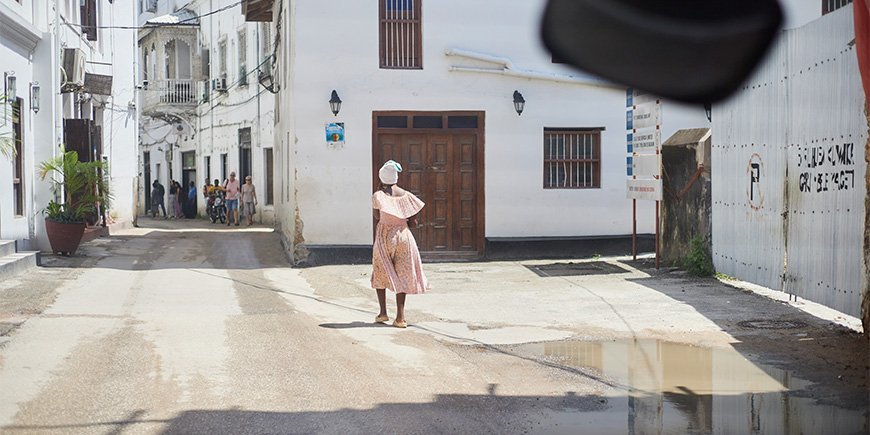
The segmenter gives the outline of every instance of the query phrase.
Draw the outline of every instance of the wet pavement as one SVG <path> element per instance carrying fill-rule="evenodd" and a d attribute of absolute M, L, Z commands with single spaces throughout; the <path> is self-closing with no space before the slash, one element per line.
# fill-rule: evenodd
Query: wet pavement
<path fill-rule="evenodd" d="M 446 433 L 870 433 L 867 341 L 844 327 L 741 288 L 740 284 L 690 278 L 676 271 L 653 271 L 618 259 L 425 264 L 433 292 L 408 298 L 408 330 L 372 324 L 378 305 L 368 285 L 369 265 L 290 269 L 276 234 L 266 227 L 233 228 L 201 222 L 140 219 L 141 227 L 88 243 L 77 259 L 47 257 L 48 267 L 0 286 L 0 433 Z"/>

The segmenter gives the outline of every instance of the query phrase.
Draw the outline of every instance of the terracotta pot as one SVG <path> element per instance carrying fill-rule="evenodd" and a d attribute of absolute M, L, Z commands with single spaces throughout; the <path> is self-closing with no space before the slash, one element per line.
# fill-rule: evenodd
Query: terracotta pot
<path fill-rule="evenodd" d="M 46 219 L 45 222 L 46 232 L 53 252 L 68 255 L 74 255 L 81 242 L 86 227 L 84 222 L 72 223 L 64 223 Z"/>

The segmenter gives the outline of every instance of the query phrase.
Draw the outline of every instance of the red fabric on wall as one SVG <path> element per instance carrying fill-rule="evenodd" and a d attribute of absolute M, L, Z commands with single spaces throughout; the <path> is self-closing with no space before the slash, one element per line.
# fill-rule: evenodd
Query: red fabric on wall
<path fill-rule="evenodd" d="M 870 73 L 870 1 L 866 0 L 854 0 L 853 8 L 854 8 L 855 31 L 856 37 L 856 51 L 865 94 L 865 104 L 870 105 Z"/>

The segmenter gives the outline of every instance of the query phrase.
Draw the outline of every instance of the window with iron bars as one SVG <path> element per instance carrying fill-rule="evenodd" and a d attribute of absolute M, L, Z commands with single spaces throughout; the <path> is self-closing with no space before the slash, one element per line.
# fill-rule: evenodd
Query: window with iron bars
<path fill-rule="evenodd" d="M 421 0 L 379 0 L 380 28 L 380 67 L 386 69 L 422 69 Z"/>
<path fill-rule="evenodd" d="M 548 189 L 569 189 L 600 188 L 601 170 L 601 156 L 600 152 L 601 128 L 545 128 L 543 139 L 543 188 Z"/>
<path fill-rule="evenodd" d="M 852 3 L 853 0 L 822 0 L 822 13 L 823 15 L 827 14 L 847 5 L 848 4 Z"/>

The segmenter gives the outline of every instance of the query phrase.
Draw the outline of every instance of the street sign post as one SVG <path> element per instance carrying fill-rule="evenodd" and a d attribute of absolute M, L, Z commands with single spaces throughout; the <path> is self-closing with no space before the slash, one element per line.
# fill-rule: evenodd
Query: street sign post
<path fill-rule="evenodd" d="M 627 180 L 627 198 L 632 199 L 633 211 L 632 252 L 635 260 L 637 255 L 636 233 L 636 203 L 638 199 L 656 201 L 656 268 L 659 267 L 658 249 L 659 243 L 659 202 L 663 197 L 663 184 L 661 178 L 661 124 L 662 120 L 661 101 L 656 97 L 647 93 L 628 88 L 626 92 L 626 120 L 627 156 L 626 160 Z"/>

